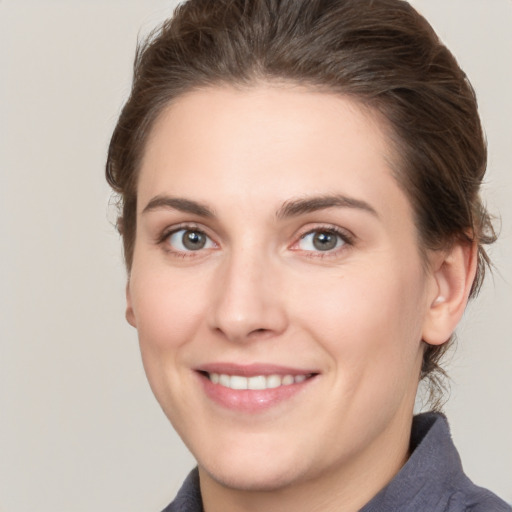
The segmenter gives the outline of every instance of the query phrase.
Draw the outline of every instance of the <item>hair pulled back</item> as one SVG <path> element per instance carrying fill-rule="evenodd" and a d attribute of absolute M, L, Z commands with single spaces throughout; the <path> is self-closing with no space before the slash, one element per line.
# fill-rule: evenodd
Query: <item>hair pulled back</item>
<path fill-rule="evenodd" d="M 137 177 L 147 138 L 156 119 L 166 106 L 181 95 L 196 89 L 225 84 L 241 87 L 264 81 L 287 82 L 347 96 L 376 112 L 386 123 L 395 157 L 396 178 L 409 198 L 414 211 L 420 246 L 424 251 L 444 249 L 457 240 L 478 244 L 478 270 L 470 295 L 476 295 L 489 260 L 483 246 L 496 240 L 490 218 L 480 199 L 479 190 L 486 169 L 487 153 L 474 92 L 466 76 L 425 19 L 404 0 L 188 0 L 176 9 L 174 15 L 139 46 L 135 60 L 132 90 L 119 118 L 110 143 L 106 168 L 107 180 L 120 197 L 119 227 L 122 234 L 127 268 L 131 268 L 136 230 Z M 450 343 L 439 346 L 426 346 L 421 377 L 429 377 L 432 403 L 439 398 L 443 373 L 438 362 Z"/>

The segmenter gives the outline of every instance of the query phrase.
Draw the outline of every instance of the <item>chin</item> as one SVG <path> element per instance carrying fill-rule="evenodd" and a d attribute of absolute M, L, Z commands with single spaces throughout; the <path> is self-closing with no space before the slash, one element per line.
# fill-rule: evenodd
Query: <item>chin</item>
<path fill-rule="evenodd" d="M 285 488 L 300 480 L 305 468 L 300 467 L 301 459 L 295 460 L 278 459 L 275 452 L 273 456 L 255 457 L 250 455 L 244 456 L 216 458 L 207 462 L 199 461 L 200 470 L 207 474 L 212 480 L 225 487 L 245 491 L 252 491 L 265 492 L 274 491 Z"/>
<path fill-rule="evenodd" d="M 200 470 L 204 471 L 213 480 L 224 487 L 241 491 L 258 492 L 270 492 L 279 490 L 287 487 L 297 480 L 297 475 L 292 474 L 288 471 L 263 470 L 255 471 L 252 465 L 248 464 L 244 469 L 235 471 L 232 467 L 224 471 L 217 467 L 210 469 L 200 465 Z"/>

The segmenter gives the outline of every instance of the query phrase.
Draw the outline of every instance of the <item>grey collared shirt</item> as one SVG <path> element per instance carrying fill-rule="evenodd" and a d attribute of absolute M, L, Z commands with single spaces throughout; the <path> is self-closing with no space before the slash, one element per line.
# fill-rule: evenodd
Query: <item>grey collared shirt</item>
<path fill-rule="evenodd" d="M 395 478 L 368 503 L 359 512 L 512 512 L 512 508 L 491 492 L 473 484 L 463 471 L 459 455 L 452 441 L 447 420 L 441 413 L 425 413 L 414 417 L 411 440 L 411 456 Z M 163 512 L 203 512 L 199 483 L 199 475 L 196 467 L 188 476 L 175 499 Z"/>

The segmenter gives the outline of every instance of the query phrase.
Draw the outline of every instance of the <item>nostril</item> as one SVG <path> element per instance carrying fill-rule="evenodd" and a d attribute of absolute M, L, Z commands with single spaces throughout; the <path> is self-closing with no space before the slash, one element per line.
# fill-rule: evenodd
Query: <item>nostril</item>
<path fill-rule="evenodd" d="M 250 331 L 247 335 L 247 339 L 250 340 L 261 340 L 265 339 L 270 338 L 276 334 L 272 329 L 260 328 L 256 329 L 254 329 Z"/>
<path fill-rule="evenodd" d="M 250 331 L 249 336 L 259 336 L 267 334 L 271 332 L 271 330 L 264 328 L 260 328 Z"/>

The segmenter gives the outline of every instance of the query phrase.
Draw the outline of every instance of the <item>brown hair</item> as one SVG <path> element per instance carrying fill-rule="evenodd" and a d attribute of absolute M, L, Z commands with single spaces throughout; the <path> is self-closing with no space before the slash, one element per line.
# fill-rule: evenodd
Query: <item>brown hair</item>
<path fill-rule="evenodd" d="M 486 145 L 477 109 L 475 94 L 466 76 L 425 19 L 404 0 L 189 0 L 177 8 L 173 16 L 139 46 L 135 61 L 132 92 L 122 111 L 110 143 L 106 168 L 107 181 L 120 196 L 121 215 L 119 222 L 127 268 L 131 268 L 136 228 L 137 176 L 147 137 L 157 117 L 167 105 L 181 95 L 194 89 L 223 84 L 249 86 L 259 81 L 285 81 L 349 96 L 376 112 L 386 120 L 397 159 L 396 178 L 407 194 L 414 209 L 421 248 L 437 250 L 461 239 L 478 245 L 478 270 L 471 294 L 476 295 L 489 260 L 483 246 L 496 240 L 492 224 L 479 196 L 479 190 L 486 168 Z M 449 343 L 439 346 L 426 346 L 421 376 L 430 378 L 430 398 L 438 399 L 444 373 L 438 364 Z"/>

